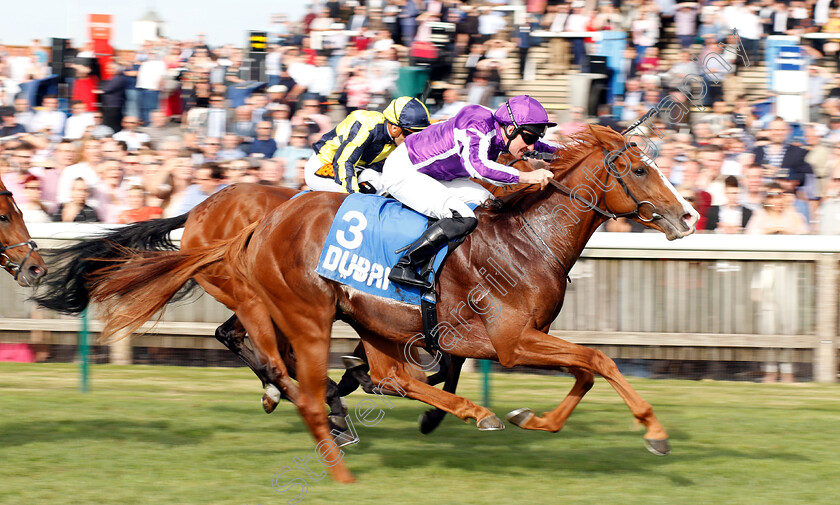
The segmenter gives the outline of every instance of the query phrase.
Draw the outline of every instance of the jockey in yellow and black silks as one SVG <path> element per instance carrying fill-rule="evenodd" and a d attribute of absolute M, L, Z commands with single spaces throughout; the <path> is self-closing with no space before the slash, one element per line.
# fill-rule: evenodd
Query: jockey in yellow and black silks
<path fill-rule="evenodd" d="M 305 166 L 305 183 L 313 190 L 352 193 L 356 192 L 375 193 L 381 188 L 378 183 L 385 158 L 412 133 L 423 129 L 430 124 L 428 108 L 419 100 L 411 97 L 399 97 L 390 102 L 383 112 L 356 110 L 312 146 L 315 152 Z"/>

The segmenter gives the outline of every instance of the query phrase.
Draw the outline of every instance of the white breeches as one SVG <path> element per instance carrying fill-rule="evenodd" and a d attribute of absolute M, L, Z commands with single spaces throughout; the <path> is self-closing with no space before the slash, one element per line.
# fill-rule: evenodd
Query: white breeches
<path fill-rule="evenodd" d="M 438 219 L 453 217 L 453 210 L 463 217 L 476 217 L 467 204 L 472 203 L 479 205 L 492 196 L 485 188 L 467 178 L 455 179 L 451 181 L 439 181 L 425 174 L 418 172 L 409 158 L 406 145 L 403 143 L 394 150 L 385 161 L 381 179 L 382 188 L 403 204 L 424 215 Z"/>

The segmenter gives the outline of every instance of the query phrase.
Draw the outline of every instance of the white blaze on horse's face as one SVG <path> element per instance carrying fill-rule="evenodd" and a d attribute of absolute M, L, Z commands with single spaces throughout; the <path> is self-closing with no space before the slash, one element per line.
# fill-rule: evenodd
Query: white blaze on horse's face
<path fill-rule="evenodd" d="M 660 212 L 662 219 L 666 224 L 666 226 L 661 226 L 668 240 L 672 240 L 690 235 L 696 231 L 696 225 L 699 219 L 699 214 L 682 196 L 664 175 L 653 160 L 643 153 L 639 153 L 641 161 L 660 177 L 663 183 L 671 192 L 677 201 L 682 207 L 682 211 L 675 215 L 672 213 Z"/>

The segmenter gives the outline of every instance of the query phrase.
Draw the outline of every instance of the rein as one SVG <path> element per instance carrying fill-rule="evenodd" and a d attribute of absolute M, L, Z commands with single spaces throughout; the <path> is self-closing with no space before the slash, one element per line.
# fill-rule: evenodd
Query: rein
<path fill-rule="evenodd" d="M 616 153 L 611 155 L 607 149 L 602 146 L 605 157 L 605 163 L 607 175 L 603 185 L 602 198 L 605 197 L 607 184 L 611 176 L 620 184 L 626 195 L 630 197 L 637 206 L 632 212 L 616 213 L 610 210 L 604 198 L 604 205 L 606 210 L 602 209 L 596 204 L 581 196 L 565 185 L 553 178 L 549 179 L 549 184 L 563 194 L 582 203 L 589 209 L 606 218 L 615 220 L 622 217 L 636 218 L 644 222 L 651 222 L 662 218 L 652 202 L 645 200 L 640 201 L 629 188 L 615 165 L 615 160 L 625 152 L 630 145 L 635 147 L 637 143 L 631 142 L 629 146 L 624 144 Z M 567 268 L 532 226 L 520 208 L 516 208 L 528 228 L 555 260 L 564 272 L 568 283 L 572 282 Z M 508 166 L 512 165 L 519 161 L 526 161 L 530 158 L 546 160 L 554 159 L 554 154 L 549 158 L 545 157 L 545 153 L 533 152 L 524 154 L 522 158 L 511 161 Z M 651 218 L 645 218 L 640 212 L 646 205 L 651 207 Z M 645 165 L 650 165 L 643 159 Z"/>
<path fill-rule="evenodd" d="M 621 186 L 626 194 L 631 198 L 636 205 L 636 209 L 630 212 L 618 213 L 611 211 L 604 201 L 606 210 L 602 209 L 596 204 L 589 201 L 555 179 L 549 179 L 549 183 L 563 194 L 582 203 L 591 210 L 606 218 L 614 220 L 621 217 L 626 217 L 637 218 L 644 222 L 651 222 L 661 218 L 661 215 L 656 212 L 656 208 L 654 204 L 646 200 L 641 201 L 632 193 L 615 166 L 613 162 L 629 147 L 625 144 L 619 151 L 610 156 L 606 148 L 602 148 L 606 156 L 607 176 L 604 184 L 605 188 L 611 176 L 615 178 Z M 648 219 L 641 215 L 640 210 L 646 205 L 651 207 L 651 218 Z M 635 146 L 635 142 L 630 144 Z"/>
<path fill-rule="evenodd" d="M 34 240 L 31 239 L 27 241 L 10 245 L 4 245 L 0 241 L 0 266 L 13 275 L 15 280 L 17 280 L 23 266 L 32 254 L 39 249 Z M 30 250 L 19 264 L 12 261 L 10 257 L 6 253 L 7 250 L 22 246 L 29 246 Z M 5 190 L 0 192 L 0 196 L 5 196 L 12 197 L 12 192 Z"/>

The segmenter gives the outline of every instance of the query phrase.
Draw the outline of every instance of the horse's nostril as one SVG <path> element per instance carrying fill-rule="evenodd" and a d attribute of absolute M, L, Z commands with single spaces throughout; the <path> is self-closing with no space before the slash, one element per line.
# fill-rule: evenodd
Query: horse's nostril
<path fill-rule="evenodd" d="M 29 269 L 30 275 L 34 278 L 38 278 L 43 277 L 46 273 L 46 268 L 42 268 L 38 266 L 31 266 Z"/>

